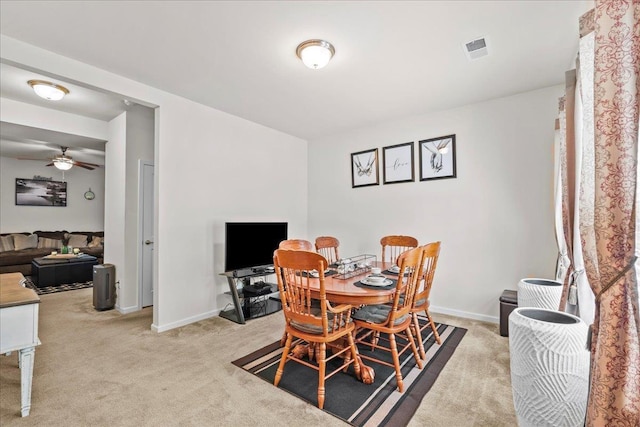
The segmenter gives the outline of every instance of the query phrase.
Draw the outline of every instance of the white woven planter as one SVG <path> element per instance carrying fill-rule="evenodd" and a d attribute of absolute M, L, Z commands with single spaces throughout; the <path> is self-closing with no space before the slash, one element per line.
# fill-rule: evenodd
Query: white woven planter
<path fill-rule="evenodd" d="M 587 405 L 590 355 L 586 345 L 588 327 L 580 318 L 567 313 L 537 308 L 519 307 L 509 315 L 509 340 L 511 379 L 514 405 L 519 427 L 564 427 L 583 426 Z"/>
<path fill-rule="evenodd" d="M 520 280 L 517 287 L 518 295 L 518 307 L 534 307 L 543 308 L 551 310 L 557 310 L 559 309 L 563 286 L 560 282 L 552 280 L 536 278 L 525 278 Z"/>

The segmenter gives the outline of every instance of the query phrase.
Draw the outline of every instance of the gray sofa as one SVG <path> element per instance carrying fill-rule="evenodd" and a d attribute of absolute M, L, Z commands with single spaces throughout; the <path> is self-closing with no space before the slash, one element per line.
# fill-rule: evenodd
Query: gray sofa
<path fill-rule="evenodd" d="M 65 236 L 69 238 L 68 246 L 78 247 L 83 253 L 97 257 L 99 263 L 103 263 L 104 243 L 104 232 L 69 231 L 43 231 L 12 233 L 6 233 L 0 234 L 0 273 L 20 272 L 25 276 L 31 276 L 31 263 L 34 258 L 42 257 L 48 255 L 54 250 L 61 251 L 62 243 Z"/>

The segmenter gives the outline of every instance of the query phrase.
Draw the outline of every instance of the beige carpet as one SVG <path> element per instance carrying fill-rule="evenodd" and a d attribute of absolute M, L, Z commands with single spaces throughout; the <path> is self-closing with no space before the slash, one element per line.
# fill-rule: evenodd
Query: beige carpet
<path fill-rule="evenodd" d="M 240 426 L 277 425 L 344 426 L 342 421 L 302 401 L 231 364 L 232 361 L 280 338 L 283 325 L 282 313 L 277 313 L 240 325 L 217 317 L 159 334 L 150 331 L 152 312 L 150 308 L 129 315 L 121 315 L 115 310 L 99 312 L 92 307 L 92 289 L 82 289 L 41 296 L 39 336 L 43 344 L 36 349 L 31 414 L 25 418 L 20 417 L 20 378 L 16 354 L 0 357 L 0 426 Z M 460 345 L 417 411 L 409 426 L 515 426 L 516 422 L 510 389 L 508 339 L 500 336 L 497 325 L 446 316 L 435 315 L 435 320 L 469 329 Z"/>

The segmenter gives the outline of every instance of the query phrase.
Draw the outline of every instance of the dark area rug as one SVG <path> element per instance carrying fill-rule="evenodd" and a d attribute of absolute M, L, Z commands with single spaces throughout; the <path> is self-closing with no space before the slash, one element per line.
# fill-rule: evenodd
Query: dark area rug
<path fill-rule="evenodd" d="M 406 426 L 460 342 L 467 330 L 444 324 L 437 324 L 437 328 L 442 340 L 442 345 L 436 344 L 430 329 L 423 331 L 423 339 L 426 355 L 422 370 L 418 369 L 411 351 L 405 352 L 401 357 L 404 387 L 404 393 L 398 393 L 393 368 L 365 360 L 364 363 L 375 370 L 375 382 L 368 385 L 358 381 L 350 365 L 348 373 L 339 373 L 325 381 L 326 396 L 323 410 L 354 426 L 374 426 L 379 427 Z M 317 407 L 317 390 L 318 372 L 296 362 L 290 361 L 285 366 L 283 375 L 278 387 Z M 232 362 L 232 363 L 272 384 L 283 351 L 279 341 Z M 361 354 L 371 353 L 366 347 L 358 346 Z M 387 352 L 376 350 L 376 357 L 387 356 Z M 426 322 L 426 318 L 420 318 L 421 322 Z M 331 370 L 328 363 L 327 372 Z"/>
<path fill-rule="evenodd" d="M 94 287 L 92 281 L 83 282 L 79 283 L 65 284 L 54 286 L 41 287 L 41 288 L 38 287 L 32 282 L 30 277 L 27 277 L 25 285 L 29 288 L 33 289 L 38 295 L 49 294 L 53 293 Z"/>

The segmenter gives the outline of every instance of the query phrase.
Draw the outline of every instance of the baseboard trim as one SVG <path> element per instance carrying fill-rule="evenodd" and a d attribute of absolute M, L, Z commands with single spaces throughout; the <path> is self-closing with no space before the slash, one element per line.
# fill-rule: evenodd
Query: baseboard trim
<path fill-rule="evenodd" d="M 206 312 L 199 315 L 183 319 L 163 325 L 151 324 L 151 330 L 155 332 L 160 333 L 183 326 L 202 320 L 204 320 L 218 315 L 221 310 L 215 310 Z"/>
<path fill-rule="evenodd" d="M 158 334 L 173 329 L 187 325 L 198 321 L 207 319 L 218 315 L 222 310 L 218 309 L 207 312 L 201 314 L 162 325 L 152 324 L 150 329 Z M 432 305 L 429 310 L 434 313 L 449 315 L 464 318 L 492 323 L 499 324 L 499 317 L 483 315 L 475 313 L 452 309 Z M 138 311 L 137 307 L 127 308 L 127 312 Z M 117 309 L 125 314 L 126 313 L 119 308 Z"/>
<path fill-rule="evenodd" d="M 121 314 L 127 314 L 132 313 L 138 311 L 140 311 L 140 308 L 137 306 L 123 307 L 116 305 L 115 309 L 116 308 Z"/>
<path fill-rule="evenodd" d="M 436 313 L 449 315 L 464 318 L 498 324 L 499 322 L 499 317 L 495 316 L 490 316 L 458 310 L 435 306 L 431 305 L 429 311 L 435 314 Z"/>

